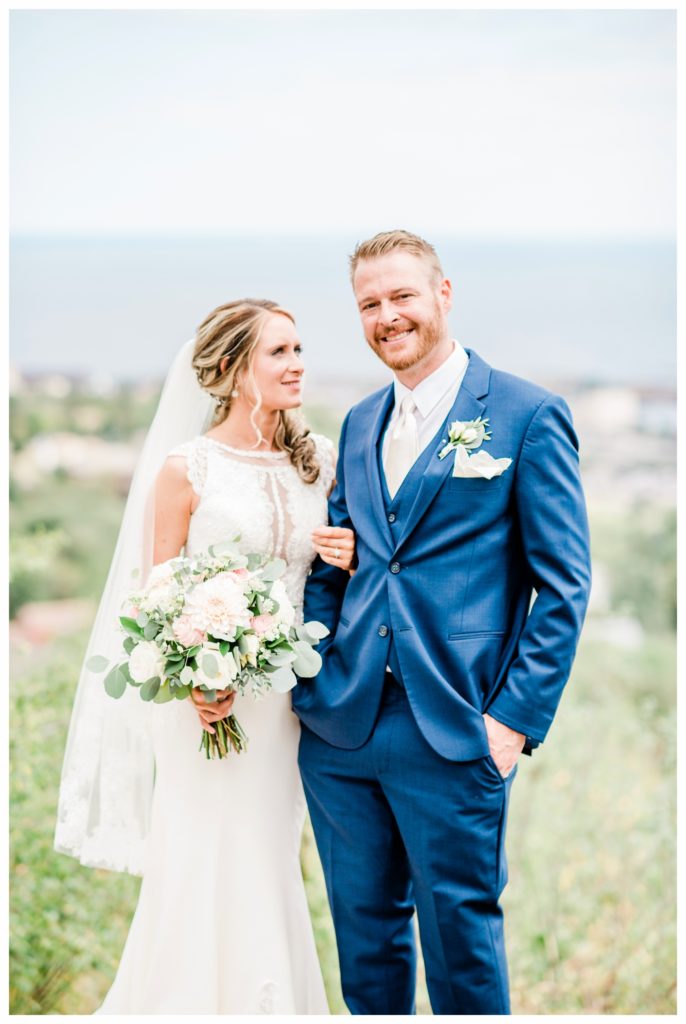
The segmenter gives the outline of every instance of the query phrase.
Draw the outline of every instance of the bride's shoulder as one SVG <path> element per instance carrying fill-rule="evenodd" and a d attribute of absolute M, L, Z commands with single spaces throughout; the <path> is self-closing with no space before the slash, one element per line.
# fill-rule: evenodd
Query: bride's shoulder
<path fill-rule="evenodd" d="M 209 438 L 205 435 L 197 435 L 197 436 L 176 446 L 168 452 L 167 458 L 181 457 L 186 459 L 195 455 L 199 452 L 207 451 L 209 444 Z"/>
<path fill-rule="evenodd" d="M 176 446 L 168 452 L 165 464 L 168 472 L 182 472 L 191 484 L 196 493 L 201 494 L 207 471 L 207 457 L 210 446 L 208 439 L 205 435 L 199 435 L 194 438 Z"/>

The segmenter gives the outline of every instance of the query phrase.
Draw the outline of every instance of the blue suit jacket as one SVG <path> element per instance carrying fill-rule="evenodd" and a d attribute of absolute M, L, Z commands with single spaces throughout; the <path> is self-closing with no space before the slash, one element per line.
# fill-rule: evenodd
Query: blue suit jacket
<path fill-rule="evenodd" d="M 316 559 L 305 589 L 305 619 L 321 620 L 332 632 L 319 646 L 324 663 L 318 677 L 301 681 L 292 693 L 295 710 L 307 726 L 332 745 L 353 750 L 369 738 L 379 709 L 391 636 L 408 699 L 421 732 L 438 754 L 455 761 L 485 756 L 489 751 L 482 714 L 486 709 L 493 717 L 540 742 L 545 738 L 570 671 L 591 587 L 588 527 L 578 463 L 578 446 L 568 407 L 561 398 L 529 382 L 489 367 L 475 352 L 468 350 L 469 365 L 446 423 L 488 417 L 492 438 L 482 448 L 495 458 L 510 457 L 513 464 L 496 479 L 452 477 L 454 455 L 439 461 L 438 454 L 448 436 L 445 430 L 438 436 L 400 530 L 389 529 L 376 449 L 395 396 L 392 385 L 366 398 L 349 412 L 342 427 L 336 485 L 329 502 L 330 524 L 355 529 L 359 566 L 353 577 Z"/>

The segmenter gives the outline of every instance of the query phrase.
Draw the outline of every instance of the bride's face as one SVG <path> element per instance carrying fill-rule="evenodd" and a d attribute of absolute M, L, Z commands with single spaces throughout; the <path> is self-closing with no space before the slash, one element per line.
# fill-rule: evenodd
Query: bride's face
<path fill-rule="evenodd" d="M 270 314 L 264 326 L 260 340 L 254 352 L 252 362 L 252 373 L 262 400 L 262 410 L 268 411 L 295 408 L 302 404 L 302 391 L 304 368 L 301 358 L 302 349 L 295 326 L 289 318 L 281 314 Z M 250 396 L 254 402 L 257 396 Z"/>

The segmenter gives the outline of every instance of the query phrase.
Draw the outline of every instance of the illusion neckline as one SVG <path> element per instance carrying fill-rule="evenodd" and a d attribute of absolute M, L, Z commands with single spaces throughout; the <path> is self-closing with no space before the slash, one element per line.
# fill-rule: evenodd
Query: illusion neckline
<path fill-rule="evenodd" d="M 244 449 L 231 446 L 205 434 L 201 435 L 204 439 L 225 450 L 238 455 L 249 457 L 254 457 L 268 459 L 283 459 L 289 454 L 284 451 L 269 452 L 263 451 L 257 451 L 253 449 Z"/>

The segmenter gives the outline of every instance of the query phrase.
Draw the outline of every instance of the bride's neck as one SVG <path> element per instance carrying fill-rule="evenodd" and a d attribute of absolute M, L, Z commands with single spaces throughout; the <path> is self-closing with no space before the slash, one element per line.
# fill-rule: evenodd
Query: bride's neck
<path fill-rule="evenodd" d="M 252 409 L 239 399 L 237 402 L 233 403 L 225 419 L 208 432 L 209 436 L 213 437 L 217 440 L 232 447 L 249 449 L 253 448 L 257 451 L 274 451 L 274 439 L 279 423 L 279 410 L 268 410 L 260 409 L 254 419 L 254 425 L 251 416 Z M 262 438 L 259 445 L 256 444 L 257 438 L 255 431 L 255 425 L 258 427 Z"/>

